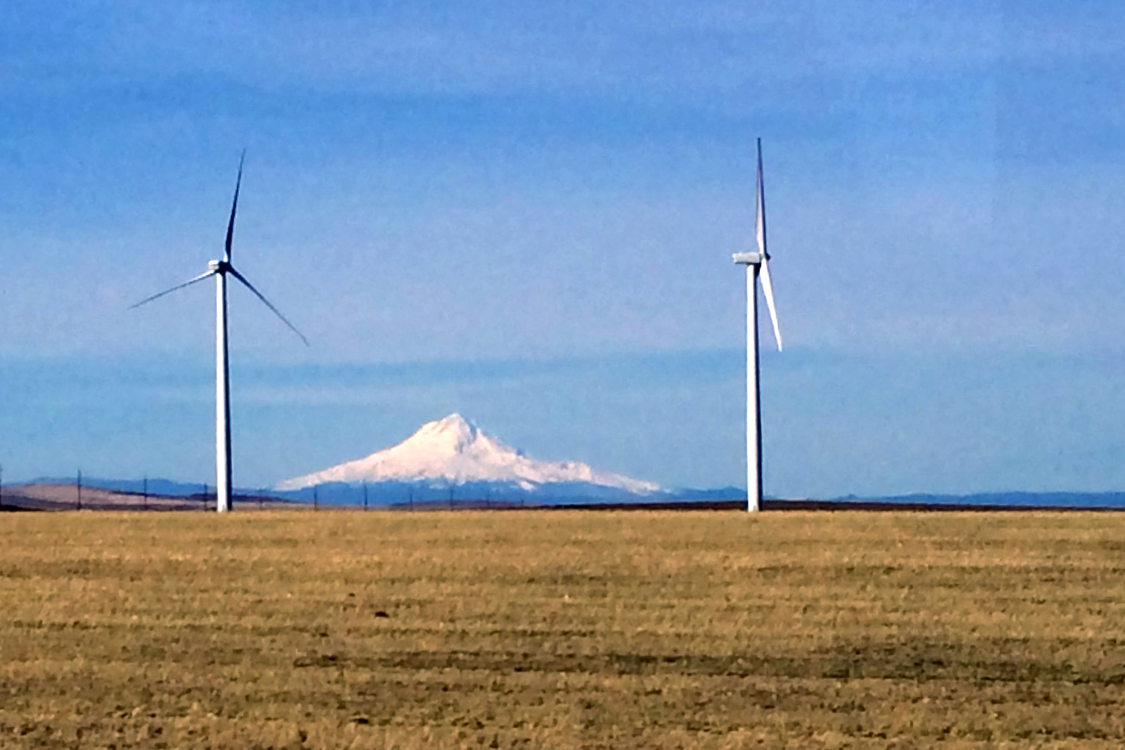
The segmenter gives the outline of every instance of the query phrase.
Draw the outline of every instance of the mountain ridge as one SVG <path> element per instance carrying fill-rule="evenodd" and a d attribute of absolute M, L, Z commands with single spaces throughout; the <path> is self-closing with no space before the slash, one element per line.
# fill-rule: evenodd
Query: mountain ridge
<path fill-rule="evenodd" d="M 440 482 L 379 482 L 365 488 L 356 484 L 332 483 L 297 490 L 279 491 L 239 487 L 235 489 L 236 500 L 264 498 L 308 504 L 317 496 L 322 504 L 338 506 L 362 506 L 366 495 L 371 507 L 405 507 L 410 505 L 486 507 L 491 503 L 537 507 L 580 505 L 657 504 L 668 502 L 687 504 L 720 501 L 744 502 L 746 489 L 732 486 L 711 489 L 678 488 L 642 496 L 578 483 L 556 485 L 544 490 L 525 490 L 501 483 L 468 483 L 454 487 Z M 994 491 L 959 495 L 952 494 L 922 493 L 860 497 L 852 495 L 819 500 L 803 498 L 792 499 L 796 505 L 813 502 L 825 508 L 875 504 L 888 508 L 917 506 L 986 509 L 991 507 L 1090 510 L 1125 510 L 1125 491 Z M 214 486 L 152 477 L 148 479 L 114 479 L 92 476 L 83 476 L 83 489 L 114 491 L 139 496 L 146 485 L 150 497 L 173 497 L 201 499 L 204 486 L 213 496 Z M 45 484 L 74 487 L 75 477 L 42 476 L 3 484 L 3 510 L 16 509 L 22 490 Z M 784 506 L 789 501 L 766 497 L 774 506 Z M 97 504 L 85 497 L 84 506 Z"/>

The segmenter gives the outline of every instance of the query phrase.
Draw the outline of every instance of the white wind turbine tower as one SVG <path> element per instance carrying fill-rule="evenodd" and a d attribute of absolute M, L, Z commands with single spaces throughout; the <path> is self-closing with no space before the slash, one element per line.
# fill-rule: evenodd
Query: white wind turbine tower
<path fill-rule="evenodd" d="M 149 297 L 131 306 L 135 308 L 177 290 L 214 276 L 216 280 L 216 468 L 217 472 L 216 507 L 217 512 L 225 512 L 231 509 L 232 474 L 227 327 L 226 278 L 228 273 L 244 285 L 256 296 L 290 329 L 308 346 L 308 340 L 242 275 L 231 265 L 231 247 L 245 152 L 241 156 L 225 243 L 223 259 L 209 261 L 207 271 L 183 283 Z"/>
<path fill-rule="evenodd" d="M 734 253 L 733 262 L 746 266 L 747 280 L 747 414 L 746 419 L 747 437 L 746 441 L 748 482 L 747 510 L 754 513 L 760 510 L 762 498 L 762 463 L 759 370 L 759 349 L 757 315 L 757 282 L 760 278 L 763 292 L 771 319 L 778 350 L 782 350 L 782 341 L 777 318 L 768 266 L 769 254 L 767 250 L 764 189 L 761 147 L 761 139 L 757 138 L 757 215 L 756 228 L 757 252 Z"/>

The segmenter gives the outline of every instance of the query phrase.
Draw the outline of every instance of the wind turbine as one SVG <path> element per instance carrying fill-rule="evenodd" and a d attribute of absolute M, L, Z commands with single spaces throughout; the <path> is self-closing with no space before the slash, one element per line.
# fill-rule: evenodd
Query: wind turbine
<path fill-rule="evenodd" d="M 761 141 L 757 138 L 757 213 L 756 230 L 757 252 L 736 253 L 732 256 L 734 263 L 746 266 L 747 282 L 747 414 L 746 418 L 747 436 L 746 442 L 748 483 L 747 512 L 756 512 L 760 510 L 762 497 L 762 465 L 758 327 L 757 322 L 757 281 L 761 280 L 762 289 L 771 319 L 778 350 L 782 350 L 782 341 L 778 323 L 768 265 L 770 257 L 767 248 L 764 192 Z"/>
<path fill-rule="evenodd" d="M 214 276 L 216 280 L 216 469 L 217 473 L 216 512 L 225 512 L 231 509 L 232 471 L 229 393 L 229 378 L 227 328 L 227 275 L 232 276 L 246 287 L 308 346 L 308 340 L 231 264 L 231 247 L 245 153 L 245 149 L 241 156 L 222 259 L 209 261 L 207 271 L 185 282 L 135 303 L 130 308 L 135 308 L 175 291 Z"/>

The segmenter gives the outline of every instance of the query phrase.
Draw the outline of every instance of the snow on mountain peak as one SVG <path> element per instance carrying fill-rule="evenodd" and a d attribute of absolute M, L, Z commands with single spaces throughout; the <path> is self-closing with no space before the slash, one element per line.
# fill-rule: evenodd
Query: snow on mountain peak
<path fill-rule="evenodd" d="M 416 440 L 429 443 L 437 450 L 451 450 L 455 452 L 462 452 L 470 447 L 481 435 L 479 428 L 472 422 L 458 413 L 454 413 L 442 419 L 426 423 L 413 434 L 407 442 Z"/>
<path fill-rule="evenodd" d="M 331 482 L 440 480 L 455 483 L 489 481 L 515 483 L 527 490 L 543 484 L 566 482 L 582 482 L 640 493 L 656 492 L 662 489 L 657 484 L 613 473 L 596 471 L 584 463 L 573 461 L 538 461 L 527 456 L 486 433 L 470 420 L 456 412 L 441 419 L 424 424 L 403 442 L 365 457 L 280 483 L 276 489 L 289 490 Z"/>

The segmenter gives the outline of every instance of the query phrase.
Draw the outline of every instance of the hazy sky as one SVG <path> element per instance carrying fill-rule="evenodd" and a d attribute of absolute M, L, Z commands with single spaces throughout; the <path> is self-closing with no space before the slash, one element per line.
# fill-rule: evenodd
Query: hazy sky
<path fill-rule="evenodd" d="M 764 138 L 773 273 L 786 352 L 763 354 L 766 494 L 793 496 L 1010 489 L 1123 489 L 1125 276 L 1119 262 L 1125 229 L 1125 11 L 1115 2 L 562 2 L 556 3 L 6 2 L 0 17 L 0 452 L 6 479 L 65 473 L 213 480 L 213 288 L 201 284 L 135 311 L 127 304 L 203 271 L 220 252 L 239 151 L 248 148 L 234 261 L 314 342 L 308 349 L 242 289 L 231 289 L 235 484 L 263 485 L 371 452 L 456 409 L 537 458 L 572 458 L 672 485 L 744 484 L 742 373 L 744 282 L 730 258 L 753 238 L 753 138 Z"/>

